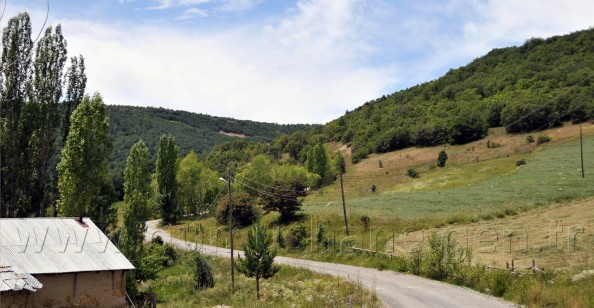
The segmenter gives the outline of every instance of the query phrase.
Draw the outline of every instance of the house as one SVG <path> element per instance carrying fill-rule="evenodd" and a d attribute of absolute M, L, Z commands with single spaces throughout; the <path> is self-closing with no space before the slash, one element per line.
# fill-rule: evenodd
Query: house
<path fill-rule="evenodd" d="M 97 226 L 89 218 L 36 218 L 4 219 L 0 220 L 0 307 L 122 307 L 127 306 L 126 295 L 126 272 L 135 268 Z"/>

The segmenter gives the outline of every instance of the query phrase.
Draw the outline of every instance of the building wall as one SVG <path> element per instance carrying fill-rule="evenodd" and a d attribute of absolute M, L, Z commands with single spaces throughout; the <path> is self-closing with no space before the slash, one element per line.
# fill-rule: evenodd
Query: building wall
<path fill-rule="evenodd" d="M 16 292 L 2 292 L 0 303 L 0 307 L 26 307 L 40 307 L 127 307 L 125 290 L 126 288 L 124 271 L 103 271 L 99 272 L 87 272 L 49 275 L 34 275 L 44 286 L 35 293 L 29 293 L 24 291 Z"/>

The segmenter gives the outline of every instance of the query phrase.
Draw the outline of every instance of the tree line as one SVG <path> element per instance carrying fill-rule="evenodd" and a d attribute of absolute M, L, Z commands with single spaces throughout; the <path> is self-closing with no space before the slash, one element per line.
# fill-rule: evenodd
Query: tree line
<path fill-rule="evenodd" d="M 557 126 L 566 121 L 577 123 L 594 119 L 594 28 L 548 39 L 534 38 L 527 40 L 522 46 L 496 49 L 464 66 L 457 69 L 452 69 L 442 77 L 368 102 L 325 125 L 319 134 L 326 141 L 337 141 L 352 146 L 352 162 L 358 162 L 369 154 L 388 152 L 411 146 L 431 146 L 443 144 L 461 144 L 480 139 L 486 135 L 488 127 L 504 127 L 508 133 L 530 132 Z"/>
<path fill-rule="evenodd" d="M 2 80 L 0 84 L 0 150 L 1 202 L 0 217 L 20 217 L 32 215 L 44 216 L 47 208 L 54 204 L 57 198 L 56 150 L 65 142 L 71 125 L 70 115 L 82 101 L 86 85 L 85 64 L 82 55 L 72 57 L 64 75 L 67 58 L 67 40 L 63 37 L 61 25 L 47 27 L 37 42 L 33 42 L 31 36 L 31 22 L 28 13 L 21 13 L 9 20 L 2 33 L 2 54 L 0 66 Z"/>

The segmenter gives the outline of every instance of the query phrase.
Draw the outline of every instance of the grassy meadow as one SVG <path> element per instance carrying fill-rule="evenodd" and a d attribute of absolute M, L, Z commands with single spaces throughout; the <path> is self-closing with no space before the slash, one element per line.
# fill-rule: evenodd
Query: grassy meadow
<path fill-rule="evenodd" d="M 279 248 L 280 255 L 323 261 L 343 263 L 380 269 L 410 272 L 411 252 L 415 246 L 424 246 L 429 235 L 433 232 L 450 237 L 472 250 L 473 263 L 480 267 L 469 267 L 447 281 L 530 306 L 562 305 L 579 307 L 594 305 L 590 290 L 594 287 L 594 274 L 574 282 L 575 276 L 594 268 L 594 213 L 594 184 L 594 126 L 588 124 L 583 126 L 584 136 L 583 142 L 585 178 L 581 177 L 579 126 L 569 125 L 537 133 L 532 136 L 548 135 L 552 141 L 541 144 L 527 142 L 527 135 L 508 135 L 501 129 L 491 130 L 488 138 L 468 144 L 444 147 L 450 157 L 445 168 L 434 167 L 437 154 L 443 147 L 414 148 L 373 156 L 355 165 L 348 164 L 344 179 L 350 236 L 346 236 L 339 182 L 313 192 L 305 199 L 300 218 L 296 222 L 279 224 L 275 212 L 260 217 L 263 224 L 272 229 L 275 238 L 279 231 L 286 236 L 295 225 L 303 225 L 307 231 L 302 246 L 295 248 Z M 167 228 L 174 236 L 199 243 L 228 247 L 228 229 L 217 224 L 213 217 L 187 218 L 181 225 Z M 545 268 L 545 274 L 513 276 L 503 270 L 486 271 L 480 264 L 485 264 L 504 269 L 512 259 L 521 267 L 529 267 L 534 259 L 537 266 Z M 239 227 L 234 232 L 236 249 L 240 249 L 248 228 Z M 413 167 L 420 175 L 417 179 L 406 177 L 406 170 Z M 369 216 L 369 225 L 364 224 L 362 216 Z M 332 146 L 348 155 L 348 149 Z M 355 251 L 351 247 L 380 252 Z M 376 192 L 371 192 L 370 185 L 376 185 Z M 520 159 L 526 163 L 518 166 Z"/>

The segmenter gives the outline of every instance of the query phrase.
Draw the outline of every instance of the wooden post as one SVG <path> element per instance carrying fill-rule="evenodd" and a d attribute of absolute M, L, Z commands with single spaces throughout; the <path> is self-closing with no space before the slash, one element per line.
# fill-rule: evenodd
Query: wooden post
<path fill-rule="evenodd" d="M 346 229 L 346 235 L 349 236 L 349 230 L 347 217 L 345 201 L 343 184 L 343 180 L 342 173 L 340 173 L 340 180 L 341 188 L 342 200 L 344 217 Z"/>
<path fill-rule="evenodd" d="M 585 176 L 584 169 L 583 150 L 583 145 L 582 130 L 582 126 L 580 122 L 580 145 L 581 163 L 581 168 L 582 178 L 586 177 Z"/>

